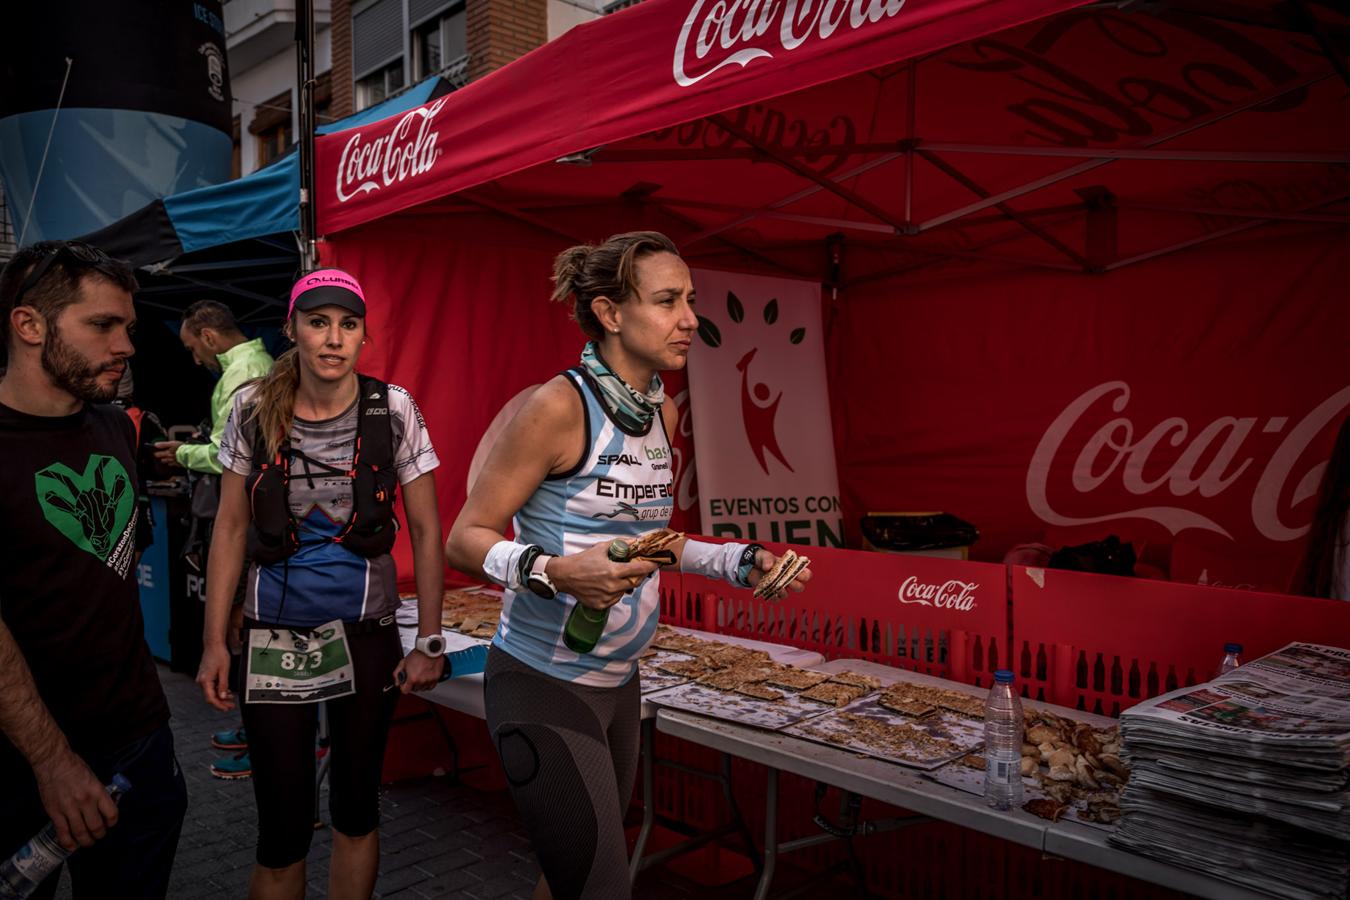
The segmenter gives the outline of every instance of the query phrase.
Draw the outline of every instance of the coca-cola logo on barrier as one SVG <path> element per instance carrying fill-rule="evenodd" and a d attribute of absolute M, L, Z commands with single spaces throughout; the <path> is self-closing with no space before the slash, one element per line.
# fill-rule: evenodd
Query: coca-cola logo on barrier
<path fill-rule="evenodd" d="M 338 166 L 336 189 L 338 201 L 344 203 L 361 194 L 373 192 L 429 171 L 442 151 L 437 146 L 438 133 L 432 130 L 433 121 L 449 98 L 442 98 L 431 104 L 408 111 L 386 136 L 363 143 L 363 131 L 353 134 L 343 149 Z"/>
<path fill-rule="evenodd" d="M 1026 478 L 1026 497 L 1031 510 L 1048 525 L 1071 526 L 1141 518 L 1161 525 L 1174 535 L 1191 527 L 1233 539 L 1232 527 L 1177 502 L 1190 497 L 1193 502 L 1218 497 L 1239 483 L 1251 486 L 1250 515 L 1255 531 L 1268 540 L 1286 543 L 1307 534 L 1309 523 L 1288 521 L 1287 512 L 1317 493 L 1327 462 L 1306 460 L 1308 447 L 1350 407 L 1350 386 L 1338 390 L 1293 424 L 1289 416 L 1223 416 L 1195 425 L 1180 416 L 1165 417 L 1145 431 L 1125 413 L 1132 393 L 1125 381 L 1110 381 L 1091 388 L 1069 403 L 1047 428 L 1031 459 Z M 1064 514 L 1051 502 L 1052 484 L 1057 497 L 1124 491 L 1134 497 L 1147 498 L 1145 504 L 1081 516 Z M 1102 423 L 1080 443 L 1076 442 L 1094 422 Z M 1172 464 L 1164 466 L 1153 455 L 1170 457 Z"/>
<path fill-rule="evenodd" d="M 902 582 L 898 594 L 899 600 L 905 604 L 918 604 L 940 609 L 951 609 L 963 612 L 967 612 L 975 608 L 976 604 L 975 592 L 979 583 L 956 580 L 949 580 L 943 583 L 923 582 L 914 576 L 909 576 Z"/>
<path fill-rule="evenodd" d="M 744 67 L 757 59 L 774 57 L 774 51 L 790 52 L 811 39 L 827 40 L 842 27 L 855 30 L 897 15 L 904 6 L 904 0 L 731 0 L 694 0 L 676 41 L 673 63 L 674 80 L 682 87 L 689 87 L 728 66 Z"/>

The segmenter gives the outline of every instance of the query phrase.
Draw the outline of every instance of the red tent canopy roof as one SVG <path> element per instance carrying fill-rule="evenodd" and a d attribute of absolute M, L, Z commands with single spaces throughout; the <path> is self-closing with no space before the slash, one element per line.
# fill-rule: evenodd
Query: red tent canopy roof
<path fill-rule="evenodd" d="M 818 0 L 768 0 L 755 6 L 729 0 L 649 0 L 629 11 L 587 24 L 472 85 L 401 117 L 319 139 L 320 225 L 329 233 L 396 212 L 507 216 L 572 242 L 638 226 L 667 229 L 688 258 L 710 265 L 757 266 L 834 281 L 822 242 L 847 241 L 844 282 L 867 281 L 941 263 L 1002 263 L 1100 272 L 1276 221 L 1321 229 L 1350 224 L 1350 100 L 1333 58 L 1349 45 L 1350 17 L 1325 5 L 1311 21 L 1291 22 L 1271 3 L 1178 2 L 1135 12 L 1063 2 L 916 0 L 819 5 Z M 813 20 L 815 31 L 792 27 Z"/>
<path fill-rule="evenodd" d="M 554 159 L 899 62 L 1080 5 L 1086 0 L 648 0 L 621 13 L 586 23 L 463 89 L 408 114 L 317 139 L 320 231 L 333 232 Z"/>

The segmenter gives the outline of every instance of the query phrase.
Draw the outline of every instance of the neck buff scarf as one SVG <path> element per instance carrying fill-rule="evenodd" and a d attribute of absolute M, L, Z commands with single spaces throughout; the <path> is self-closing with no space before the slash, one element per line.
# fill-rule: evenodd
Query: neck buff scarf
<path fill-rule="evenodd" d="M 599 387 L 604 402 L 609 412 L 627 431 L 644 432 L 664 403 L 665 397 L 663 385 L 659 375 L 654 375 L 646 393 L 641 393 L 630 386 L 612 370 L 600 355 L 597 342 L 589 341 L 581 354 L 581 363 Z"/>

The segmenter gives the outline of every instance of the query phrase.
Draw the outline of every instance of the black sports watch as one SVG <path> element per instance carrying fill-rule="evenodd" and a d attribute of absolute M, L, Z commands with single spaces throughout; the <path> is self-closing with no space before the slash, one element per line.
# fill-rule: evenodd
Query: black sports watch
<path fill-rule="evenodd" d="M 558 593 L 556 587 L 546 573 L 546 565 L 553 557 L 544 553 L 543 549 L 537 545 L 530 545 L 522 555 L 519 565 L 520 582 L 531 592 L 544 599 L 554 599 Z"/>

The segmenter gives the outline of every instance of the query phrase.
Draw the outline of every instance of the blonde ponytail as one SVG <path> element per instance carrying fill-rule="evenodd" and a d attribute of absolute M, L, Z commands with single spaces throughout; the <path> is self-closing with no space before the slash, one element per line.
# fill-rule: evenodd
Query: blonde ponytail
<path fill-rule="evenodd" d="M 254 421 L 261 431 L 269 459 L 275 457 L 282 442 L 289 434 L 293 422 L 295 402 L 300 376 L 298 349 L 293 347 L 279 355 L 268 374 L 259 379 L 257 390 L 253 398 L 252 413 L 248 421 Z"/>

